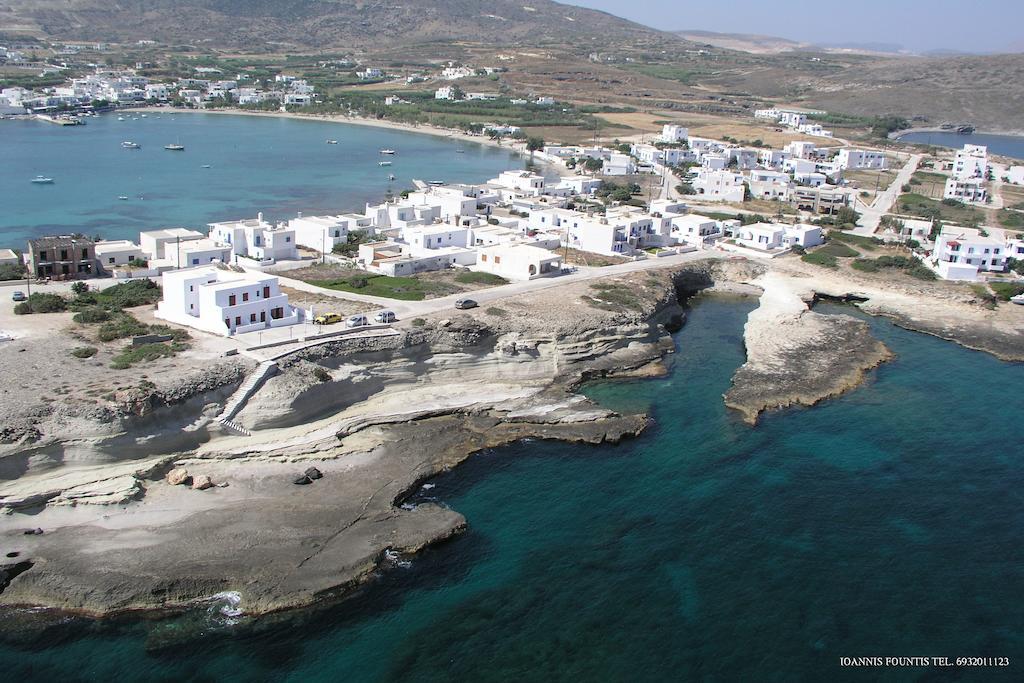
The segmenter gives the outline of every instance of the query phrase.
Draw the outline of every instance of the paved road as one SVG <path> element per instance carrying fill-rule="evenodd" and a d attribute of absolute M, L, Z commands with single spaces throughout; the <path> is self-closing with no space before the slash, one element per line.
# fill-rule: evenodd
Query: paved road
<path fill-rule="evenodd" d="M 903 185 L 908 184 L 924 155 L 913 153 L 888 188 L 878 194 L 871 205 L 866 207 L 862 205 L 857 209 L 861 216 L 858 226 L 854 229 L 854 233 L 868 236 L 872 235 L 877 231 L 881 219 L 885 214 L 890 213 L 893 206 L 902 192 Z"/>
<path fill-rule="evenodd" d="M 313 293 L 366 303 L 394 311 L 399 318 L 404 319 L 445 310 L 454 310 L 455 301 L 462 298 L 471 298 L 481 305 L 509 297 L 559 286 L 575 282 L 582 282 L 610 276 L 640 271 L 677 266 L 684 263 L 709 258 L 730 258 L 726 253 L 708 250 L 664 257 L 656 257 L 603 267 L 579 267 L 576 272 L 559 276 L 511 283 L 504 285 L 420 301 L 404 301 L 327 289 L 289 278 L 279 274 L 279 280 L 282 285 Z"/>

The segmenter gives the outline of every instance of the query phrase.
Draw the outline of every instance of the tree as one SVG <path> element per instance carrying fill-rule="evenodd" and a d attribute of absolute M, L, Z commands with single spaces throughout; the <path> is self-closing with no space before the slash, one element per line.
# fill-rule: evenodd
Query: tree
<path fill-rule="evenodd" d="M 600 171 L 603 167 L 603 160 L 598 158 L 588 158 L 584 163 L 584 167 L 586 171 L 595 172 Z"/>
<path fill-rule="evenodd" d="M 526 148 L 530 153 L 532 158 L 534 152 L 542 150 L 546 144 L 542 137 L 532 136 L 527 139 Z"/>
<path fill-rule="evenodd" d="M 835 213 L 835 223 L 839 225 L 844 225 L 848 224 L 855 225 L 861 215 L 848 206 L 843 206 Z"/>

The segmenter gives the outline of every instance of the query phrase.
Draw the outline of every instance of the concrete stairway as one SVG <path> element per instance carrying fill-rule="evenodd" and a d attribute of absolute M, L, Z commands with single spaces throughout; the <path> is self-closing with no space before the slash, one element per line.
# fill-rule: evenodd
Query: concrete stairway
<path fill-rule="evenodd" d="M 247 436 L 251 436 L 250 432 L 232 421 L 245 404 L 248 399 L 262 384 L 266 379 L 276 372 L 278 367 L 275 360 L 266 360 L 261 362 L 254 372 L 244 381 L 229 399 L 221 413 L 216 419 L 220 424 L 234 432 Z"/>

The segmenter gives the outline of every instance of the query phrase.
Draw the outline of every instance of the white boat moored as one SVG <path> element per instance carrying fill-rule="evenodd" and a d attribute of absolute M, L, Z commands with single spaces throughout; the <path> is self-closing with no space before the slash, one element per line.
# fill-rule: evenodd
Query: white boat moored
<path fill-rule="evenodd" d="M 32 183 L 37 184 L 53 184 L 55 179 L 48 177 L 39 175 L 31 180 Z"/>

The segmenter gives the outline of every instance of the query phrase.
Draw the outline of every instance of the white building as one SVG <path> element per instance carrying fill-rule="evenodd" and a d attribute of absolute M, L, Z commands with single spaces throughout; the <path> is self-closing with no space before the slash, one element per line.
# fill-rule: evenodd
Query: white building
<path fill-rule="evenodd" d="M 744 179 L 741 174 L 723 170 L 710 171 L 706 169 L 701 169 L 692 185 L 702 200 L 730 202 L 740 202 L 744 201 L 745 192 Z"/>
<path fill-rule="evenodd" d="M 783 225 L 784 232 L 782 240 L 784 246 L 789 247 L 794 245 L 798 245 L 805 248 L 809 248 L 824 243 L 824 238 L 820 227 L 808 224 L 798 224 L 794 225 Z"/>
<path fill-rule="evenodd" d="M 983 236 L 979 230 L 945 225 L 936 239 L 931 253 L 927 255 L 924 262 L 944 279 L 956 280 L 977 281 L 979 272 L 1004 272 L 1006 267 L 1008 253 L 1007 240 L 991 236 Z"/>
<path fill-rule="evenodd" d="M 779 171 L 767 170 L 752 170 L 749 175 L 749 186 L 752 198 L 784 201 L 788 200 L 791 187 L 790 175 Z"/>
<path fill-rule="evenodd" d="M 270 263 L 281 260 L 293 260 L 298 258 L 294 231 L 281 224 L 275 226 L 263 220 L 263 213 L 258 213 L 257 218 L 208 224 L 210 238 L 217 242 L 230 245 L 233 258 L 247 258 L 262 263 Z"/>
<path fill-rule="evenodd" d="M 555 275 L 561 273 L 561 258 L 557 253 L 530 244 L 514 243 L 512 244 L 500 244 L 479 248 L 477 262 L 474 270 L 495 274 L 510 280 L 528 280 Z"/>
<path fill-rule="evenodd" d="M 785 232 L 782 225 L 769 223 L 757 223 L 741 226 L 734 232 L 734 239 L 738 245 L 764 251 L 769 251 L 782 248 Z"/>
<path fill-rule="evenodd" d="M 346 243 L 350 231 L 356 229 L 360 217 L 351 215 L 319 216 L 304 216 L 300 215 L 288 221 L 288 228 L 294 232 L 295 243 L 313 250 L 325 253 L 331 252 L 336 245 Z"/>
<path fill-rule="evenodd" d="M 141 261 L 147 260 L 146 256 L 139 246 L 128 240 L 102 240 L 95 243 L 95 255 L 100 267 L 109 270 L 118 266 L 123 266 L 134 260 Z"/>
<path fill-rule="evenodd" d="M 785 146 L 783 151 L 794 157 L 802 159 L 813 159 L 816 155 L 816 146 L 814 143 L 805 141 L 792 141 Z"/>
<path fill-rule="evenodd" d="M 1024 185 L 1024 166 L 1020 165 L 1015 165 L 1008 168 L 1005 178 L 1006 182 L 1018 185 Z"/>
<path fill-rule="evenodd" d="M 789 111 L 781 111 L 778 119 L 781 124 L 793 128 L 798 128 L 807 122 L 807 115 L 801 112 Z"/>
<path fill-rule="evenodd" d="M 497 178 L 488 182 L 521 191 L 534 196 L 538 196 L 543 193 L 545 186 L 545 181 L 543 176 L 525 171 L 503 171 Z"/>
<path fill-rule="evenodd" d="M 686 142 L 689 137 L 689 132 L 687 127 L 671 124 L 664 124 L 661 136 L 661 140 L 666 143 L 676 144 Z"/>
<path fill-rule="evenodd" d="M 954 176 L 947 179 L 944 190 L 944 199 L 951 199 L 964 202 L 985 202 L 987 195 L 987 191 L 984 185 L 984 179 L 977 177 L 960 177 Z"/>
<path fill-rule="evenodd" d="M 14 250 L 7 248 L 0 248 L 0 265 L 17 265 L 22 262 L 18 255 Z"/>
<path fill-rule="evenodd" d="M 839 150 L 835 160 L 837 167 L 841 169 L 873 169 L 880 170 L 886 168 L 886 158 L 883 152 L 844 148 Z"/>
<path fill-rule="evenodd" d="M 962 150 L 957 151 L 953 164 L 952 173 L 953 177 L 960 179 L 975 178 L 985 178 L 988 164 L 987 159 L 987 146 L 966 144 Z"/>
<path fill-rule="evenodd" d="M 194 230 L 183 228 L 169 228 L 157 230 L 140 232 L 140 247 L 149 259 L 165 259 L 168 247 L 173 252 L 184 242 L 203 239 L 207 236 L 202 233 Z"/>
<path fill-rule="evenodd" d="M 455 88 L 451 86 L 445 86 L 438 88 L 435 92 L 435 100 L 446 100 L 450 101 L 457 100 L 457 92 Z"/>
<path fill-rule="evenodd" d="M 225 267 L 204 267 L 165 272 L 162 276 L 163 299 L 158 303 L 156 317 L 216 334 L 230 335 L 295 324 L 301 321 L 300 311 L 289 305 L 286 295 L 280 292 L 277 278 L 269 275 L 241 272 Z"/>
<path fill-rule="evenodd" d="M 633 160 L 629 155 L 615 152 L 610 154 L 605 158 L 602 173 L 607 176 L 614 176 L 631 175 L 637 172 L 636 165 Z"/>

